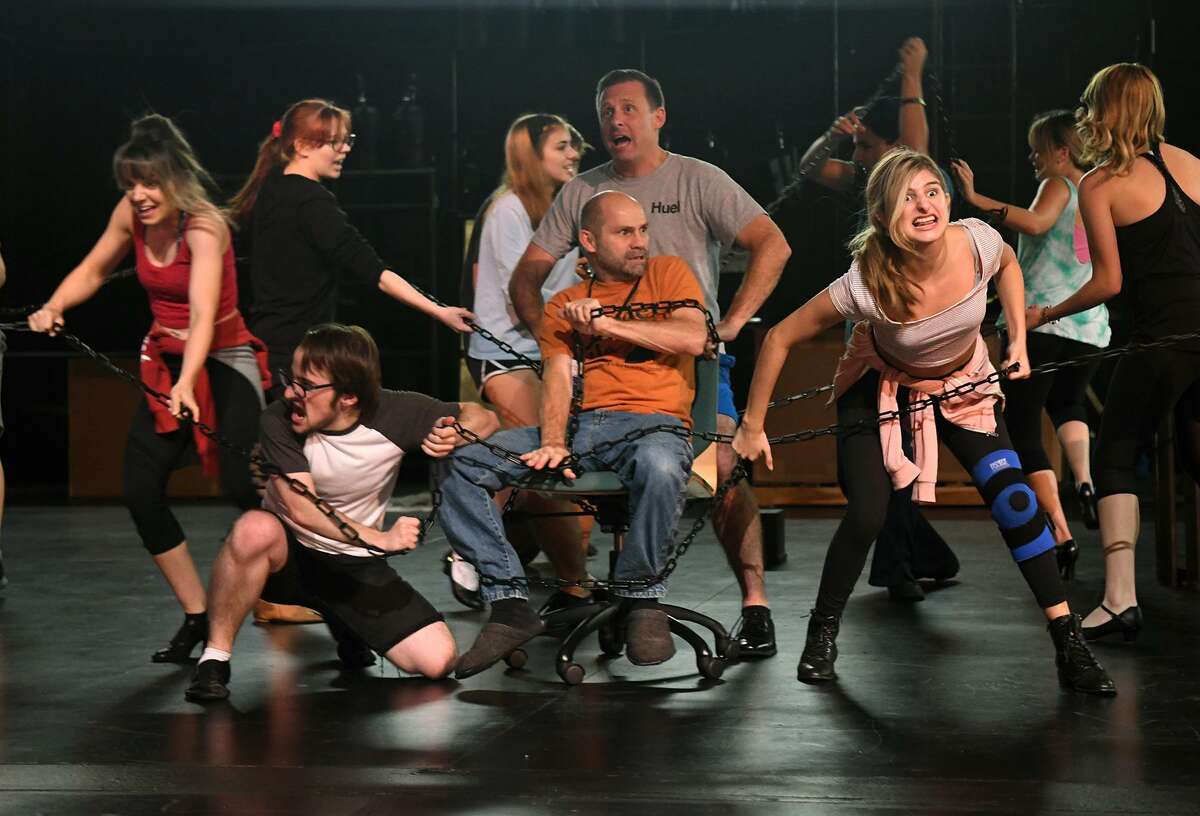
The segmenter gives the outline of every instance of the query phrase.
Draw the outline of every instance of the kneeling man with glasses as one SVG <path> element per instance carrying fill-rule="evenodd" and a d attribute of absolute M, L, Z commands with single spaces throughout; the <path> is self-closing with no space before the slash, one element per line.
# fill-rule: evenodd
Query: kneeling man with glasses
<path fill-rule="evenodd" d="M 402 516 L 388 529 L 383 529 L 384 517 L 403 455 L 418 448 L 431 457 L 441 458 L 467 442 L 452 428 L 454 421 L 483 437 L 492 434 L 500 425 L 495 415 L 477 404 L 446 403 L 418 393 L 382 390 L 378 348 L 368 333 L 360 327 L 328 324 L 310 330 L 295 351 L 290 372 L 280 371 L 285 396 L 263 411 L 260 435 L 264 459 L 327 503 L 337 519 L 330 518 L 279 475 L 271 475 L 262 509 L 248 511 L 239 518 L 215 560 L 209 588 L 209 638 L 184 697 L 193 702 L 227 699 L 233 643 L 242 622 L 260 596 L 275 603 L 304 605 L 321 611 L 338 640 L 343 665 L 363 667 L 373 663 L 377 652 L 403 671 L 440 679 L 452 671 L 457 655 L 456 644 L 439 611 L 397 574 L 380 554 L 411 550 L 418 542 L 420 519 Z"/>

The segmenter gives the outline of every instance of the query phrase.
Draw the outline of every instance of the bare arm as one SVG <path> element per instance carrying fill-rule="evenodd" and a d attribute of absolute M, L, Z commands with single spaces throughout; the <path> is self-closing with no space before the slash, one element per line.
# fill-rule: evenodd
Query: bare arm
<path fill-rule="evenodd" d="M 1000 222 L 1021 233 L 1032 235 L 1042 235 L 1050 229 L 1065 209 L 1070 200 L 1070 193 L 1066 182 L 1060 178 L 1045 179 L 1040 185 L 1034 200 L 1028 209 L 994 199 L 979 193 L 975 190 L 973 172 L 965 161 L 955 159 L 950 165 L 959 179 L 965 201 L 981 210 L 1001 213 Z"/>
<path fill-rule="evenodd" d="M 849 112 L 836 120 L 828 131 L 812 143 L 799 162 L 799 167 L 804 167 L 818 155 L 835 150 L 840 142 L 852 135 L 856 128 L 862 127 L 854 112 Z M 828 188 L 841 192 L 848 192 L 853 188 L 856 172 L 854 163 L 836 159 L 828 158 L 818 164 L 809 175 L 809 179 Z"/>
<path fill-rule="evenodd" d="M 704 353 L 707 340 L 706 322 L 702 313 L 693 309 L 676 309 L 669 317 L 659 320 L 623 320 L 610 316 L 592 318 L 590 322 L 591 333 L 628 342 L 659 353 L 700 356 Z M 571 304 L 567 304 L 566 313 L 572 320 Z"/>
<path fill-rule="evenodd" d="M 530 243 L 514 270 L 509 286 L 509 294 L 518 317 L 535 337 L 541 322 L 544 305 L 541 289 L 552 269 L 556 259 L 538 245 Z"/>
<path fill-rule="evenodd" d="M 1001 261 L 1001 266 L 995 278 L 996 290 L 1006 319 L 1009 344 L 1005 359 L 1002 365 L 1006 368 L 1014 363 L 1019 364 L 1017 370 L 1009 375 L 1011 379 L 1021 379 L 1029 376 L 1030 366 L 1026 351 L 1025 332 L 1026 332 L 1024 290 L 1022 274 L 1013 251 L 1009 244 L 1004 244 Z"/>
<path fill-rule="evenodd" d="M 450 416 L 439 418 L 421 444 L 422 451 L 432 458 L 442 458 L 450 454 L 455 448 L 468 444 L 473 441 L 460 435 L 453 426 L 457 423 L 480 438 L 487 438 L 499 428 L 499 420 L 493 412 L 476 403 L 459 403 L 459 414 L 457 418 Z"/>
<path fill-rule="evenodd" d="M 1080 187 L 1080 207 L 1092 260 L 1092 277 L 1078 290 L 1064 301 L 1047 308 L 1033 307 L 1030 328 L 1091 308 L 1110 299 L 1120 292 L 1122 285 L 1122 274 L 1114 224 L 1110 208 L 1108 179 L 1098 177 L 1094 171 L 1083 178 Z"/>
<path fill-rule="evenodd" d="M 541 422 L 541 446 L 519 457 L 532 469 L 556 468 L 571 454 L 566 445 L 566 432 L 570 409 L 572 384 L 571 377 L 572 358 L 564 354 L 556 354 L 543 360 Z M 567 479 L 576 479 L 576 474 L 569 468 L 562 472 Z"/>
<path fill-rule="evenodd" d="M 170 410 L 176 416 L 180 416 L 182 408 L 186 408 L 193 418 L 211 422 L 212 417 L 200 417 L 194 394 L 195 382 L 211 348 L 219 304 L 224 250 L 229 240 L 228 228 L 214 215 L 197 215 L 192 218 L 184 235 L 191 255 L 188 290 L 189 304 L 189 329 L 184 346 L 180 376 L 172 388 Z"/>
<path fill-rule="evenodd" d="M 918 37 L 912 37 L 905 41 L 899 50 L 899 56 L 903 69 L 900 85 L 900 95 L 902 99 L 923 99 L 922 75 L 928 51 L 922 39 Z M 925 104 L 913 102 L 905 103 L 901 101 L 898 126 L 898 143 L 921 153 L 927 153 L 929 146 L 929 134 Z"/>
<path fill-rule="evenodd" d="M 747 224 L 737 236 L 737 243 L 751 252 L 746 274 L 721 322 L 716 327 L 721 340 L 728 341 L 735 339 L 746 322 L 753 317 L 777 285 L 785 265 L 791 254 L 791 250 L 784 236 L 772 219 L 764 213 Z"/>
<path fill-rule="evenodd" d="M 352 543 L 352 539 L 343 533 L 337 524 L 318 509 L 313 502 L 292 489 L 283 477 L 271 476 L 269 487 L 283 504 L 288 518 L 312 533 L 340 542 Z M 382 531 L 362 524 L 335 510 L 336 517 L 350 527 L 366 545 L 385 551 L 401 551 L 415 548 L 421 522 L 415 517 L 401 516 L 390 530 Z M 288 473 L 288 477 L 304 484 L 311 493 L 316 494 L 315 484 L 309 472 Z"/>
<path fill-rule="evenodd" d="M 127 199 L 122 198 L 115 207 L 106 228 L 93 248 L 77 267 L 66 276 L 42 308 L 29 316 L 29 326 L 36 331 L 55 333 L 63 324 L 63 313 L 86 301 L 96 293 L 121 260 L 127 255 L 132 247 L 132 209 Z"/>
<path fill-rule="evenodd" d="M 819 293 L 768 332 L 760 349 L 750 389 L 748 406 L 733 441 L 734 450 L 741 456 L 753 460 L 764 454 L 769 469 L 774 467 L 763 427 L 766 411 L 784 364 L 792 348 L 796 345 L 810 340 L 821 332 L 839 323 L 844 319 L 834 306 L 827 289 Z"/>
<path fill-rule="evenodd" d="M 418 291 L 404 279 L 390 269 L 382 271 L 378 283 L 379 290 L 406 305 L 430 316 L 456 331 L 465 333 L 472 330 L 465 321 L 474 319 L 474 315 L 466 308 L 450 306 L 440 306 Z"/>
<path fill-rule="evenodd" d="M 6 283 L 6 267 L 2 255 L 0 255 L 0 288 Z"/>

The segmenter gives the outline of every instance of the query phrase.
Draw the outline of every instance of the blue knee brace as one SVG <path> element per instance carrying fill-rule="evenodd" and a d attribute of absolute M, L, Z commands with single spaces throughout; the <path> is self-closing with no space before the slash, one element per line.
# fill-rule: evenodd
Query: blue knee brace
<path fill-rule="evenodd" d="M 1055 539 L 1038 504 L 1036 496 L 1024 476 L 1016 451 L 1001 449 L 984 456 L 972 469 L 972 476 L 1003 536 L 1015 561 L 1021 563 L 1054 548 Z"/>

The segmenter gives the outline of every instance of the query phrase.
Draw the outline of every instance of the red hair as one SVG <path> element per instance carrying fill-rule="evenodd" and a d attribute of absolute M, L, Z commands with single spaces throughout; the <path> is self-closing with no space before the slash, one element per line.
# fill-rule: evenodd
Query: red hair
<path fill-rule="evenodd" d="M 229 210 L 235 222 L 243 225 L 253 210 L 260 189 L 267 176 L 273 171 L 288 164 L 295 156 L 295 145 L 297 141 L 315 145 L 343 138 L 350 131 L 351 117 L 348 111 L 322 99 L 306 99 L 291 105 L 279 120 L 274 123 L 270 133 L 260 145 L 255 165 L 249 177 L 241 189 L 230 201 Z"/>

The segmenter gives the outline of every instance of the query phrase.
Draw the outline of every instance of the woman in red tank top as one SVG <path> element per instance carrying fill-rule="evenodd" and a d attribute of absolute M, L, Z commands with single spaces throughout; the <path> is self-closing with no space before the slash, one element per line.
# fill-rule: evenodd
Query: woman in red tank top
<path fill-rule="evenodd" d="M 225 488 L 243 510 L 259 505 L 246 461 L 218 450 L 213 442 L 183 421 L 188 415 L 216 428 L 242 448 L 254 445 L 267 375 L 265 347 L 250 334 L 237 308 L 237 286 L 230 230 L 225 218 L 204 191 L 208 177 L 182 133 L 167 118 L 152 114 L 133 122 L 130 139 L 115 152 L 113 167 L 118 185 L 124 192 L 97 244 L 28 321 L 32 329 L 53 334 L 64 327 L 63 313 L 91 298 L 131 249 L 135 252 L 138 279 L 146 291 L 154 320 L 140 350 L 140 369 L 144 384 L 170 395 L 169 407 L 149 398 L 140 402 L 128 436 L 124 465 L 124 498 L 143 541 L 185 612 L 185 622 L 167 647 L 153 654 L 153 662 L 183 662 L 207 635 L 206 596 L 181 528 L 165 501 L 167 478 L 196 449 L 208 475 L 220 475 Z"/>

